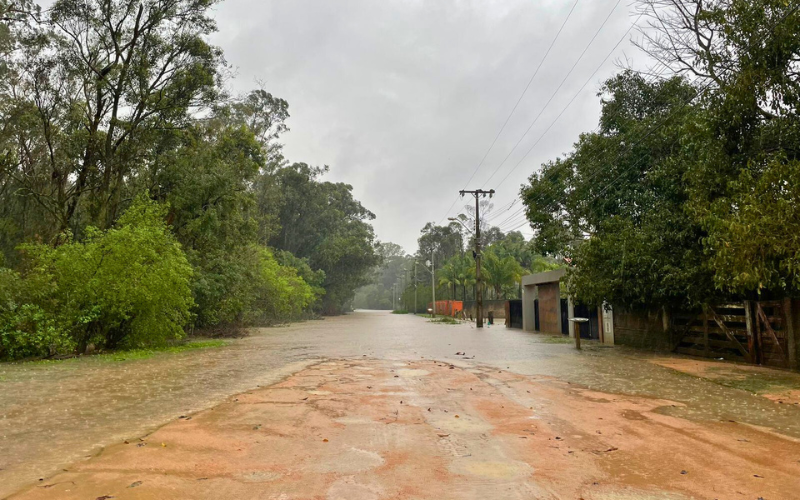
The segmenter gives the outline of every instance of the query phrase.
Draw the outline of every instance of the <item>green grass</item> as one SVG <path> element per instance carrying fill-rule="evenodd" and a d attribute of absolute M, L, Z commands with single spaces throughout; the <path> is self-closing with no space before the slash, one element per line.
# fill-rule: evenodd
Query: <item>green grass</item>
<path fill-rule="evenodd" d="M 177 353 L 192 350 L 220 347 L 228 344 L 228 342 L 221 340 L 201 340 L 196 341 L 188 341 L 172 345 L 124 350 L 63 359 L 48 359 L 32 361 L 32 363 L 45 364 L 75 362 L 81 359 L 90 359 L 99 362 L 115 362 L 146 359 L 158 354 Z"/>
<path fill-rule="evenodd" d="M 702 377 L 713 382 L 724 386 L 742 390 L 755 394 L 765 394 L 790 389 L 800 389 L 800 378 L 795 374 L 776 371 L 774 373 L 762 372 L 742 372 L 734 374 L 727 373 L 726 367 L 722 367 L 718 369 L 710 369 L 711 372 L 716 371 L 720 372 L 720 376 Z"/>
<path fill-rule="evenodd" d="M 167 353 L 175 353 L 199 349 L 219 347 L 227 345 L 227 342 L 222 340 L 207 340 L 203 341 L 191 341 L 179 344 L 161 347 L 136 349 L 100 354 L 96 356 L 111 361 L 122 361 L 149 358 L 156 354 Z"/>
<path fill-rule="evenodd" d="M 434 319 L 430 319 L 429 322 L 435 323 L 446 324 L 450 324 L 452 325 L 461 323 L 459 321 L 451 317 L 447 316 L 439 316 Z"/>
<path fill-rule="evenodd" d="M 544 336 L 541 338 L 541 342 L 551 344 L 571 344 L 575 342 L 573 338 L 562 336 Z"/>

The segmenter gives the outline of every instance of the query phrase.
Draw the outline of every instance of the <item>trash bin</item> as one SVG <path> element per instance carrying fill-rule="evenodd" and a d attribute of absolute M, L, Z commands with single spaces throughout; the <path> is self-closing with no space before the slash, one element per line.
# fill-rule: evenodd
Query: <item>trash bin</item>
<path fill-rule="evenodd" d="M 488 318 L 488 323 L 489 325 L 493 325 L 494 315 L 493 311 L 489 311 L 487 314 Z"/>

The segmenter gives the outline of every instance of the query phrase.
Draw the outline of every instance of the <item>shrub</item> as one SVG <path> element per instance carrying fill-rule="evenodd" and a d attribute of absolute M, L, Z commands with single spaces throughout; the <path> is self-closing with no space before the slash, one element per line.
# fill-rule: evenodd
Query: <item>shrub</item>
<path fill-rule="evenodd" d="M 29 283 L 24 283 L 19 274 L 9 269 L 0 269 L 0 359 L 16 359 L 28 357 L 43 357 L 71 351 L 74 347 L 74 343 L 64 331 L 58 327 L 54 317 L 35 304 L 23 303 Z"/>
<path fill-rule="evenodd" d="M 196 271 L 194 285 L 199 325 L 205 327 L 224 325 L 270 324 L 300 318 L 317 302 L 324 289 L 309 283 L 303 279 L 304 274 L 321 281 L 325 273 L 313 272 L 304 260 L 295 258 L 286 252 L 280 255 L 280 262 L 270 249 L 256 245 L 239 247 L 235 252 L 212 259 L 206 259 L 207 264 Z M 300 270 L 287 263 L 300 264 Z"/>
<path fill-rule="evenodd" d="M 254 283 L 256 287 L 256 304 L 254 321 L 269 322 L 281 321 L 299 318 L 319 297 L 314 288 L 299 276 L 296 268 L 286 265 L 281 265 L 276 259 L 271 251 L 266 248 L 260 247 L 256 249 L 259 266 L 258 280 Z"/>
<path fill-rule="evenodd" d="M 46 245 L 25 245 L 23 249 L 29 261 L 29 269 L 25 279 L 31 282 L 50 282 L 52 292 L 46 297 L 39 297 L 38 302 L 53 318 L 57 329 L 67 332 L 80 352 L 91 342 L 109 348 L 121 346 L 133 347 L 157 344 L 184 336 L 183 327 L 188 323 L 193 302 L 189 285 L 192 271 L 183 252 L 163 222 L 164 207 L 141 196 L 122 216 L 115 228 L 105 231 L 89 228 L 85 242 L 75 242 L 70 239 L 56 248 Z"/>

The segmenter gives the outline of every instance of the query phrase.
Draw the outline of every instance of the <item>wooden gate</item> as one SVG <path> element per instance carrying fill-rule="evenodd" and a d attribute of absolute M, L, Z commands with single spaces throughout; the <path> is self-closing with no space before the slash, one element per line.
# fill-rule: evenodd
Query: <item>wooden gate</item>
<path fill-rule="evenodd" d="M 730 359 L 748 362 L 754 362 L 754 341 L 749 324 L 751 324 L 749 309 L 745 303 L 737 303 L 712 306 L 706 306 L 703 313 L 691 315 L 681 314 L 673 316 L 673 329 L 676 334 L 674 345 L 674 352 L 697 356 Z"/>
<path fill-rule="evenodd" d="M 755 363 L 777 367 L 789 367 L 788 344 L 788 336 L 786 331 L 787 321 L 783 303 L 779 301 L 763 301 L 754 303 L 754 313 L 756 351 L 757 355 Z"/>
<path fill-rule="evenodd" d="M 783 368 L 790 366 L 789 345 L 786 313 L 784 303 L 780 301 L 768 301 L 752 302 L 746 301 L 742 303 L 705 306 L 703 314 L 679 314 L 673 316 L 674 352 L 696 356 L 734 360 Z"/>

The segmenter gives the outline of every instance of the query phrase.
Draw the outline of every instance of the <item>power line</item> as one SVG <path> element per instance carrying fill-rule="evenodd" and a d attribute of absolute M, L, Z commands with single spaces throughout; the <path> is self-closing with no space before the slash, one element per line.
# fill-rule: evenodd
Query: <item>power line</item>
<path fill-rule="evenodd" d="M 576 0 L 566 17 L 558 31 L 551 42 L 545 54 L 540 61 L 537 67 L 503 124 L 493 141 L 485 153 L 469 179 L 466 183 L 463 189 L 466 189 L 484 162 L 490 152 L 493 148 L 502 133 L 505 129 L 510 119 L 515 112 L 524 96 L 527 92 L 533 81 L 538 74 L 543 64 L 559 37 L 580 0 Z M 440 223 L 448 216 L 458 200 L 457 198 L 447 211 L 445 216 Z"/>
<path fill-rule="evenodd" d="M 514 198 L 510 204 L 503 205 L 496 213 L 487 217 L 484 217 L 484 221 L 487 222 L 495 219 L 502 216 L 512 208 L 519 200 L 519 198 Z"/>
<path fill-rule="evenodd" d="M 511 150 L 502 161 L 483 185 L 484 188 L 513 153 L 524 139 L 533 126 L 537 123 L 539 119 L 572 73 L 580 62 L 597 37 L 609 20 L 614 12 L 621 2 L 621 0 L 617 0 L 613 7 L 598 29 L 585 47 L 568 72 L 559 84 L 548 100 L 522 135 Z"/>
<path fill-rule="evenodd" d="M 527 222 L 527 215 L 522 215 L 522 218 L 513 216 L 502 223 L 502 225 L 508 227 L 512 226 L 516 224 L 523 223 Z M 601 64 L 598 67 L 593 74 L 584 84 L 579 91 L 575 95 L 571 101 L 567 104 L 567 108 L 572 103 L 577 96 L 591 79 L 597 71 L 613 52 L 614 49 L 612 49 Z M 537 144 L 541 138 L 547 133 L 552 126 L 563 114 L 563 112 L 567 109 L 565 108 L 542 134 L 537 141 Z M 655 82 L 664 72 L 663 70 L 660 74 L 656 75 L 650 82 L 651 83 Z M 588 181 L 590 182 L 601 172 L 597 171 Z M 536 144 L 533 145 L 528 151 L 525 156 L 527 156 L 531 151 Z M 499 185 L 500 185 L 507 179 L 510 174 L 509 172 L 503 180 Z M 597 134 L 599 131 L 599 127 L 592 132 Z M 664 66 L 665 70 L 670 69 L 662 63 L 659 64 Z M 628 32 L 635 26 L 635 22 L 628 31 Z M 516 168 L 522 160 L 520 160 L 514 168 Z M 622 39 L 617 43 L 617 47 L 622 40 Z M 549 208 L 552 203 L 546 207 Z M 644 139 L 643 135 L 640 139 Z M 556 200 L 553 200 L 553 204 Z M 522 227 L 521 225 L 516 227 Z M 641 18 L 641 15 L 638 17 Z M 516 212 L 520 213 L 521 211 Z M 658 65 L 655 66 L 658 67 Z"/>
<path fill-rule="evenodd" d="M 629 33 L 637 24 L 643 14 L 640 14 L 637 19 L 628 29 L 590 76 L 558 115 L 550 124 L 540 136 L 534 144 L 526 153 L 521 160 L 517 163 L 512 171 L 513 172 L 544 136 L 561 117 L 592 79 Z M 516 224 L 527 222 L 527 214 L 520 215 L 513 215 L 501 223 L 500 226 L 510 227 Z M 651 79 L 650 84 L 661 78 L 664 72 L 662 71 Z M 664 63 L 660 62 L 652 69 L 654 70 L 660 66 L 664 66 L 664 71 L 669 69 Z M 500 185 L 511 175 L 510 171 L 498 185 Z M 594 133 L 600 132 L 598 126 L 594 131 Z M 516 214 L 520 214 L 524 209 L 516 212 Z"/>
<path fill-rule="evenodd" d="M 543 132 L 534 144 L 507 175 L 503 179 L 498 185 L 502 184 L 527 156 L 563 115 L 568 108 L 572 105 L 577 97 L 585 88 L 628 35 L 631 31 L 638 23 L 644 13 L 641 13 L 626 31 L 598 65 L 590 76 L 586 80 L 580 88 L 556 117 Z M 524 213 L 521 220 L 518 216 L 525 210 L 521 209 L 516 212 L 499 224 L 498 227 L 506 226 L 508 227 L 528 219 Z M 662 63 L 658 63 L 666 67 Z"/>
<path fill-rule="evenodd" d="M 632 24 L 592 73 L 564 107 L 556 117 L 540 135 L 534 143 L 526 152 L 522 157 L 498 184 L 498 186 L 502 185 L 508 178 L 528 156 L 539 143 L 546 134 L 550 131 L 553 126 L 563 115 L 575 101 L 578 96 L 582 93 L 585 88 L 627 36 L 644 14 L 640 14 L 638 18 Z"/>
<path fill-rule="evenodd" d="M 628 148 L 631 150 L 643 140 L 662 127 L 679 111 L 681 111 L 699 96 L 713 85 L 715 81 L 711 80 L 704 85 L 698 87 L 693 96 L 692 96 L 678 108 L 674 110 L 663 120 L 650 130 L 645 133 Z M 590 199 L 583 201 L 584 205 L 592 202 L 601 196 L 627 173 L 639 164 L 645 157 L 643 154 L 634 164 L 629 167 L 622 170 L 622 172 Z M 770 27 L 768 37 L 777 26 L 800 9 L 800 3 L 783 16 L 774 24 Z M 554 198 L 551 203 L 545 206 L 545 209 L 549 209 L 555 203 L 559 201 L 559 198 Z M 671 143 L 670 147 L 679 141 L 680 135 Z M 698 76 L 693 82 L 693 84 L 703 78 Z M 589 182 L 599 174 L 599 170 L 594 176 L 590 177 Z M 758 43 L 765 41 L 767 37 L 763 37 Z M 623 154 L 620 151 L 618 158 Z"/>

